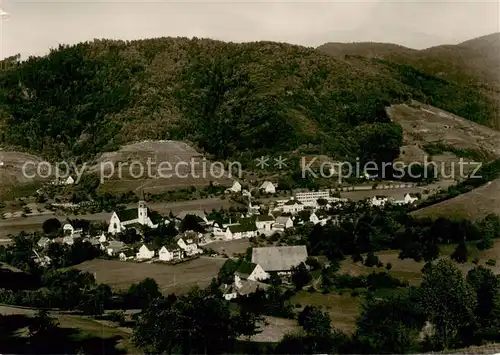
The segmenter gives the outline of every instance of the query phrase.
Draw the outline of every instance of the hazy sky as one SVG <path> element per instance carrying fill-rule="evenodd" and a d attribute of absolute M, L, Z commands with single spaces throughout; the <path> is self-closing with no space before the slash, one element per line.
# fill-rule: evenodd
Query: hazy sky
<path fill-rule="evenodd" d="M 280 41 L 309 46 L 316 46 L 326 42 L 376 41 L 397 43 L 414 48 L 422 48 L 442 44 L 454 44 L 475 37 L 499 31 L 499 2 L 494 0 L 479 2 L 451 1 L 333 1 L 314 2 L 310 1 L 255 1 L 251 2 L 235 1 L 124 1 L 102 0 L 86 1 L 0 0 L 0 8 L 11 15 L 7 20 L 0 20 L 0 57 L 21 53 L 24 57 L 31 54 L 41 55 L 61 43 L 70 44 L 96 38 L 132 39 L 169 36 L 206 37 L 237 42 L 264 40 Z"/>

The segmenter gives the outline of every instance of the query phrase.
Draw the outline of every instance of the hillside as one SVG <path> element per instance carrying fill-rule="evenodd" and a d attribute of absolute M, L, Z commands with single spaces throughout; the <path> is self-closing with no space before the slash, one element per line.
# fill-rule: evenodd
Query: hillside
<path fill-rule="evenodd" d="M 435 218 L 442 217 L 459 217 L 474 220 L 480 219 L 490 214 L 500 215 L 500 179 L 495 180 L 464 194 L 431 206 L 413 212 L 414 216 Z"/>
<path fill-rule="evenodd" d="M 366 42 L 352 43 L 327 43 L 318 47 L 319 50 L 335 57 L 343 57 L 347 55 L 355 55 L 367 57 L 373 57 L 393 60 L 399 63 L 412 65 L 431 74 L 444 78 L 465 82 L 469 81 L 496 86 L 500 85 L 500 60 L 500 33 L 495 33 L 469 40 L 456 45 L 441 45 L 421 50 L 417 50 L 387 43 Z"/>
<path fill-rule="evenodd" d="M 239 44 L 202 39 L 160 38 L 130 42 L 103 40 L 62 47 L 41 58 L 33 58 L 0 71 L 0 123 L 3 131 L 0 142 L 6 147 L 21 147 L 51 158 L 74 158 L 87 159 L 105 151 L 117 150 L 124 143 L 148 139 L 180 140 L 190 143 L 197 150 L 211 157 L 249 159 L 268 153 L 293 152 L 300 154 L 314 154 L 319 152 L 337 159 L 354 159 L 357 155 L 363 160 L 391 161 L 398 155 L 402 140 L 402 130 L 388 118 L 385 107 L 392 103 L 399 103 L 413 99 L 444 109 L 478 123 L 492 125 L 499 109 L 491 97 L 481 88 L 425 73 L 415 67 L 385 59 L 356 57 L 336 58 L 313 49 L 281 43 L 263 42 Z"/>

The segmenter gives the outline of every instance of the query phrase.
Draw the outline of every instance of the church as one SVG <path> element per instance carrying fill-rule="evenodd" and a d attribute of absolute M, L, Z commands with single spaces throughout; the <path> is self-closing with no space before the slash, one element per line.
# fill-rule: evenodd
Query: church
<path fill-rule="evenodd" d="M 124 232 L 128 228 L 132 228 L 142 226 L 146 226 L 150 228 L 157 228 L 161 222 L 162 218 L 159 214 L 151 211 L 144 200 L 139 200 L 137 209 L 131 209 L 115 212 L 114 211 L 109 222 L 108 233 L 114 234 Z"/>

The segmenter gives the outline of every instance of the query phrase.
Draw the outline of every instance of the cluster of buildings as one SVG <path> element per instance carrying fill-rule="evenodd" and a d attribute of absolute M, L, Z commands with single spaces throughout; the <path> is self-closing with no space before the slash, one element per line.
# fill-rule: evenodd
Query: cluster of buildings
<path fill-rule="evenodd" d="M 299 246 L 267 247 L 253 248 L 251 262 L 241 262 L 234 274 L 234 281 L 230 284 L 223 284 L 220 289 L 225 299 L 229 300 L 248 295 L 260 290 L 266 290 L 270 285 L 264 282 L 270 278 L 272 273 L 282 276 L 289 275 L 293 267 L 306 262 L 308 255 L 306 246 L 301 245 Z"/>
<path fill-rule="evenodd" d="M 398 200 L 396 199 L 381 195 L 374 196 L 374 197 L 369 200 L 370 204 L 375 207 L 382 207 L 389 203 L 399 205 L 409 205 L 413 204 L 419 200 L 419 196 L 416 194 L 412 193 L 408 193 L 404 195 L 403 199 Z"/>

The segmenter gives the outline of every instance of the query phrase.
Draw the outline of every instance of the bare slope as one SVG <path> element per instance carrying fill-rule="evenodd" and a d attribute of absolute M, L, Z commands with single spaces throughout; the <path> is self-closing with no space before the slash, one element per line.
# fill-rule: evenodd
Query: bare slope
<path fill-rule="evenodd" d="M 500 178 L 489 183 L 474 190 L 451 199 L 413 212 L 412 214 L 419 217 L 428 217 L 432 218 L 445 217 L 460 217 L 475 220 L 482 218 L 490 214 L 495 214 L 500 215 Z"/>

